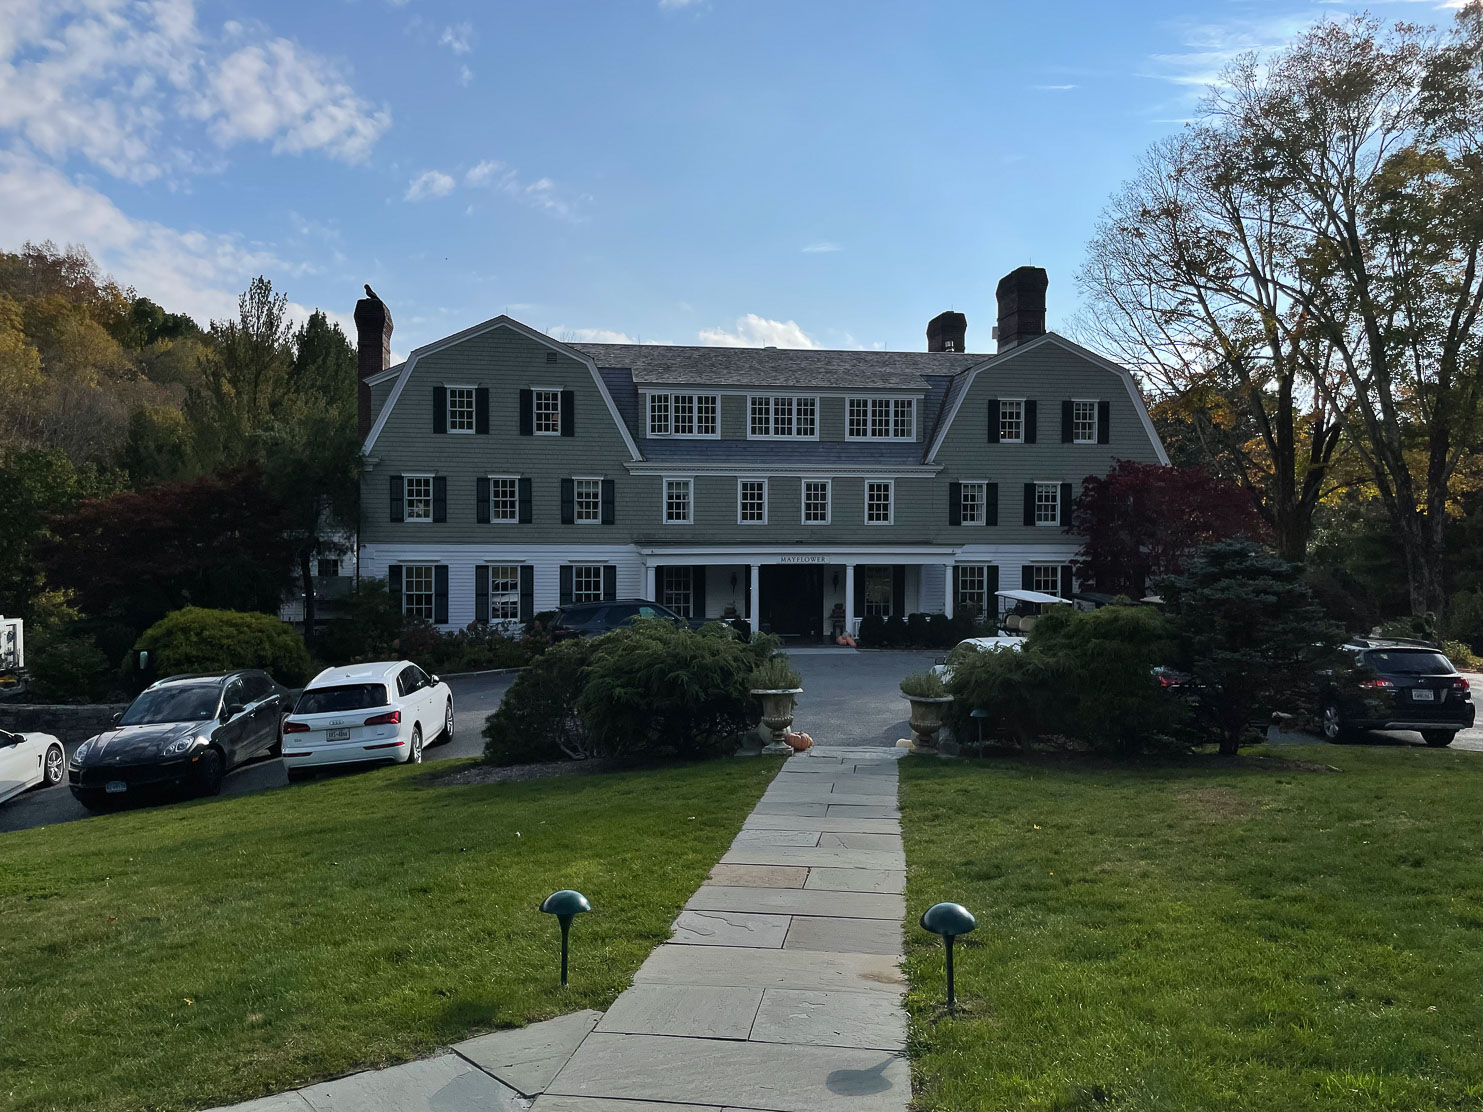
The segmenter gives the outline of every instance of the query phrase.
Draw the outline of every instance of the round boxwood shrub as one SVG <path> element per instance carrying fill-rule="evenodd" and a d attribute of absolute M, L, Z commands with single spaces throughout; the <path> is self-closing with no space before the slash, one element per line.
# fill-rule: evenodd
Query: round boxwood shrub
<path fill-rule="evenodd" d="M 135 651 L 149 651 L 151 672 L 159 677 L 183 673 L 212 673 L 244 668 L 261 668 L 286 686 L 300 686 L 308 680 L 313 667 L 302 637 L 294 628 L 268 614 L 189 607 L 168 614 L 143 633 L 135 644 Z"/>
<path fill-rule="evenodd" d="M 483 734 L 485 738 L 484 760 L 496 766 L 592 757 L 576 707 L 583 688 L 583 673 L 592 655 L 595 639 L 579 638 L 556 643 L 539 656 L 519 676 L 503 698 L 497 711 L 488 718 Z"/>

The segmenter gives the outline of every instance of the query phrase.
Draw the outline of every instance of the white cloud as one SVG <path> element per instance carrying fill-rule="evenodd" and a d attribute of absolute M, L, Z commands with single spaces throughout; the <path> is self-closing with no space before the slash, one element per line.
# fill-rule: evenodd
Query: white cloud
<path fill-rule="evenodd" d="M 842 251 L 843 247 L 836 243 L 824 241 L 812 243 L 805 246 L 801 249 L 802 253 L 830 253 Z"/>
<path fill-rule="evenodd" d="M 698 7 L 707 1 L 705 0 L 658 0 L 659 8 L 666 10 L 679 10 L 691 7 Z"/>
<path fill-rule="evenodd" d="M 471 84 L 474 77 L 473 71 L 466 65 L 461 65 L 459 69 L 458 80 L 460 85 L 467 87 Z"/>
<path fill-rule="evenodd" d="M 698 336 L 701 344 L 708 346 L 735 347 L 767 347 L 816 349 L 822 346 L 811 337 L 794 321 L 776 321 L 753 314 L 738 317 L 733 332 L 718 328 L 700 330 Z"/>
<path fill-rule="evenodd" d="M 1076 84 L 1037 84 L 1032 86 L 1032 89 L 1040 91 L 1070 91 L 1081 87 Z"/>
<path fill-rule="evenodd" d="M 444 27 L 439 40 L 439 44 L 448 47 L 454 54 L 461 55 L 471 52 L 473 47 L 474 29 L 470 22 L 466 21 Z"/>
<path fill-rule="evenodd" d="M 434 170 L 427 170 L 418 174 L 411 180 L 404 196 L 404 200 L 413 202 L 446 196 L 454 190 L 456 182 L 450 175 Z"/>
<path fill-rule="evenodd" d="M 641 342 L 620 331 L 597 328 L 577 328 L 559 327 L 551 330 L 549 334 L 554 338 L 567 343 L 635 344 Z"/>
<path fill-rule="evenodd" d="M 464 183 L 467 187 L 492 189 L 564 220 L 577 221 L 581 219 L 579 206 L 591 198 L 585 195 L 575 194 L 561 186 L 548 177 L 542 177 L 530 182 L 525 181 L 514 168 L 495 160 L 482 160 L 464 173 Z"/>

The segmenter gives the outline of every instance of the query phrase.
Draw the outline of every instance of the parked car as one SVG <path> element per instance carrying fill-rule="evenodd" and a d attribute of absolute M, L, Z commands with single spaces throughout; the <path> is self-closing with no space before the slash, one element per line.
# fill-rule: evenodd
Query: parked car
<path fill-rule="evenodd" d="M 1021 651 L 1027 637 L 1001 634 L 999 635 L 969 638 L 959 642 L 947 657 L 937 659 L 931 670 L 945 683 L 950 682 L 953 674 L 952 659 L 969 652 Z"/>
<path fill-rule="evenodd" d="M 1428 746 L 1444 747 L 1450 744 L 1458 731 L 1473 727 L 1476 718 L 1469 684 L 1442 652 L 1423 642 L 1356 639 L 1343 646 L 1343 652 L 1351 656 L 1355 666 L 1336 671 L 1327 678 L 1319 711 L 1323 735 L 1331 742 L 1342 742 L 1362 730 L 1396 730 L 1419 731 Z"/>
<path fill-rule="evenodd" d="M 60 782 L 65 771 L 65 752 L 62 744 L 54 735 L 38 732 L 15 733 L 0 730 L 0 803 L 5 801 L 33 787 L 40 785 L 51 786 Z"/>
<path fill-rule="evenodd" d="M 368 663 L 325 669 L 306 686 L 284 724 L 285 744 L 283 756 L 289 780 L 299 780 L 327 766 L 364 763 L 422 763 L 425 742 L 453 739 L 455 727 L 453 700 L 449 685 L 407 660 Z"/>
<path fill-rule="evenodd" d="M 656 602 L 640 599 L 616 599 L 599 602 L 567 604 L 559 608 L 557 616 L 551 626 L 552 640 L 558 640 L 597 635 L 613 631 L 641 618 L 659 618 L 671 620 L 678 625 L 694 627 L 706 623 L 704 619 L 691 620 Z"/>
<path fill-rule="evenodd" d="M 104 809 L 113 801 L 165 789 L 182 789 L 196 794 L 217 795 L 227 771 L 259 755 L 279 752 L 283 717 L 290 704 L 289 692 L 264 671 L 243 670 L 211 675 L 178 675 L 157 681 L 144 690 L 117 719 L 114 726 L 77 746 L 67 767 L 71 792 L 88 809 Z"/>

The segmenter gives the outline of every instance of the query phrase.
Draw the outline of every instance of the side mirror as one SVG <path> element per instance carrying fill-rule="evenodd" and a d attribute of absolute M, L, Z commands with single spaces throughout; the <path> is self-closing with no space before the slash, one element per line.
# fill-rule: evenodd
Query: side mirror
<path fill-rule="evenodd" d="M 945 666 L 948 662 L 948 658 L 945 656 L 939 656 L 934 659 L 934 665 Z"/>
<path fill-rule="evenodd" d="M 431 675 L 429 678 L 429 682 L 430 686 L 435 686 L 441 682 L 439 675 Z"/>
<path fill-rule="evenodd" d="M 232 703 L 223 705 L 222 716 L 222 721 L 227 721 L 246 710 L 244 704 Z"/>
<path fill-rule="evenodd" d="M 113 725 L 118 725 L 123 716 L 123 712 L 115 712 L 110 716 L 110 720 Z"/>

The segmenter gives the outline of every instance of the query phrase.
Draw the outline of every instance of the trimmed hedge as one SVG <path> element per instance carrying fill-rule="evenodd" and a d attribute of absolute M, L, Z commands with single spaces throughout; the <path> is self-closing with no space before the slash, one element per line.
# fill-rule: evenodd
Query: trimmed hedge
<path fill-rule="evenodd" d="M 301 635 L 295 629 L 275 617 L 261 613 L 187 607 L 168 614 L 143 633 L 133 647 L 138 651 L 149 651 L 151 671 L 159 677 L 183 673 L 212 673 L 244 668 L 260 668 L 288 687 L 300 686 L 310 678 L 313 666 Z"/>

